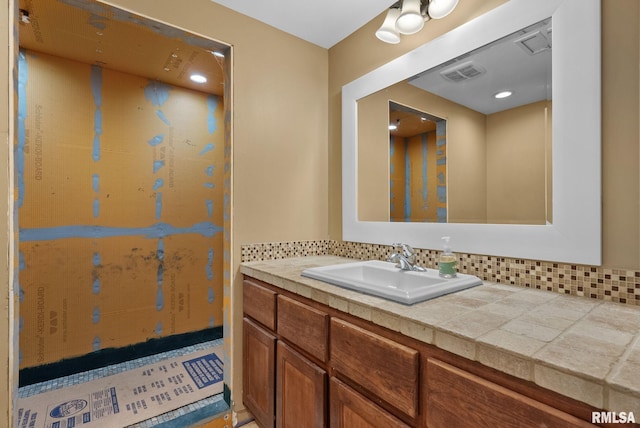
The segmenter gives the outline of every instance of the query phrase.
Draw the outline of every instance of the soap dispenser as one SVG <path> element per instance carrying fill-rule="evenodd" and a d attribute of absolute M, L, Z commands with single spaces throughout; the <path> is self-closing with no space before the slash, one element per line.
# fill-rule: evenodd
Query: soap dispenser
<path fill-rule="evenodd" d="M 454 253 L 452 252 L 450 242 L 450 236 L 445 236 L 441 238 L 443 242 L 443 250 L 439 258 L 439 276 L 446 278 L 452 278 L 456 276 L 457 259 Z"/>

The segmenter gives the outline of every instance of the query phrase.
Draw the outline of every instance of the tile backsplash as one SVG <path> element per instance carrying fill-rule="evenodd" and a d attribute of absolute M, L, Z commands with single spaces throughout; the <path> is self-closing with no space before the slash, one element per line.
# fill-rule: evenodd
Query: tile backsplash
<path fill-rule="evenodd" d="M 458 270 L 463 273 L 475 275 L 486 281 L 544 290 L 584 297 L 640 306 L 640 270 L 615 269 L 598 266 L 592 266 L 462 253 L 457 253 L 459 262 Z M 247 244 L 241 246 L 241 262 L 316 255 L 333 255 L 364 260 L 387 260 L 393 250 L 392 246 L 374 244 L 328 240 L 296 241 Z M 419 265 L 436 269 L 439 250 L 415 249 Z"/>

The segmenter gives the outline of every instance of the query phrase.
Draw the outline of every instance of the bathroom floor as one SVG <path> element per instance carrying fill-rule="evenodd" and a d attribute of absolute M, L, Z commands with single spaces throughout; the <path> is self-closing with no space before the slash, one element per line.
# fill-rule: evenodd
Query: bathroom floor
<path fill-rule="evenodd" d="M 222 345 L 223 339 L 206 342 L 125 362 L 38 383 L 19 388 L 18 398 L 29 397 L 41 393 L 75 385 L 96 379 L 124 372 L 130 370 L 157 363 L 164 360 Z M 228 411 L 228 405 L 223 399 L 223 394 L 217 394 L 177 409 L 130 426 L 130 428 L 146 428 L 150 427 L 171 428 L 183 428 L 203 420 L 211 419 Z"/>

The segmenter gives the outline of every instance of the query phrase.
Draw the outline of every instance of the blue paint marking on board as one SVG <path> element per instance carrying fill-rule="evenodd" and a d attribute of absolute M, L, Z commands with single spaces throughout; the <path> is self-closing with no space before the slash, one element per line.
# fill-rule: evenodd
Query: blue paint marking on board
<path fill-rule="evenodd" d="M 92 344 L 94 352 L 95 351 L 97 351 L 101 349 L 101 340 L 99 336 L 96 336 L 93 341 Z"/>
<path fill-rule="evenodd" d="M 153 188 L 154 191 L 156 191 L 161 188 L 164 184 L 164 182 L 162 178 L 157 178 L 155 182 Z"/>
<path fill-rule="evenodd" d="M 213 200 L 207 199 L 206 198 L 205 203 L 207 210 L 207 216 L 210 217 L 211 217 L 213 213 L 213 209 L 214 205 Z"/>
<path fill-rule="evenodd" d="M 94 192 L 99 192 L 99 175 L 97 174 L 93 174 L 92 177 L 92 185 Z"/>
<path fill-rule="evenodd" d="M 445 184 L 445 177 L 444 173 L 441 172 L 437 174 L 437 176 L 438 184 L 443 185 Z"/>
<path fill-rule="evenodd" d="M 95 198 L 93 202 L 93 217 L 95 218 L 99 217 L 100 207 L 100 203 L 99 199 Z"/>
<path fill-rule="evenodd" d="M 213 303 L 215 299 L 214 298 L 214 291 L 212 287 L 209 287 L 208 290 L 208 303 Z"/>
<path fill-rule="evenodd" d="M 148 144 L 153 147 L 154 147 L 162 143 L 164 138 L 164 134 L 160 134 L 155 136 L 150 140 L 149 139 Z"/>
<path fill-rule="evenodd" d="M 204 183 L 203 186 L 209 188 L 213 189 L 215 186 L 215 184 L 213 183 L 206 182 L 208 183 Z"/>
<path fill-rule="evenodd" d="M 26 88 L 28 77 L 28 66 L 25 53 L 20 50 L 18 58 L 18 111 L 17 134 L 18 140 L 14 152 L 16 173 L 18 192 L 18 197 L 16 203 L 18 209 L 23 205 L 25 188 L 24 176 L 25 160 L 26 130 L 27 104 Z"/>
<path fill-rule="evenodd" d="M 212 143 L 207 143 L 204 148 L 200 151 L 199 155 L 201 156 L 214 149 L 214 144 Z"/>
<path fill-rule="evenodd" d="M 213 267 L 214 255 L 214 251 L 211 247 L 208 250 L 208 256 L 207 260 L 206 271 L 207 279 L 209 280 L 213 280 Z"/>
<path fill-rule="evenodd" d="M 164 307 L 164 296 L 162 287 L 163 277 L 163 266 L 161 263 L 158 267 L 157 275 L 158 287 L 156 297 L 156 309 L 157 311 L 161 311 Z"/>
<path fill-rule="evenodd" d="M 100 253 L 96 253 L 98 252 L 94 253 L 92 261 L 94 267 L 97 267 L 101 265 L 101 258 Z"/>
<path fill-rule="evenodd" d="M 229 220 L 230 218 L 229 210 L 230 198 L 228 193 L 225 193 L 223 196 L 224 211 L 223 218 L 225 220 Z"/>
<path fill-rule="evenodd" d="M 438 165 L 446 165 L 446 157 L 442 157 L 438 159 L 436 161 L 437 166 Z"/>
<path fill-rule="evenodd" d="M 156 113 L 156 114 L 161 121 L 163 121 L 166 125 L 171 126 L 171 124 L 167 117 L 166 116 L 161 110 L 157 110 Z"/>
<path fill-rule="evenodd" d="M 164 241 L 163 239 L 159 239 L 157 248 L 156 255 L 157 259 L 161 261 L 164 260 L 165 248 Z"/>
<path fill-rule="evenodd" d="M 159 321 L 156 326 L 156 327 L 154 331 L 157 335 L 161 335 L 162 333 L 163 328 L 162 327 L 162 323 L 163 322 Z"/>
<path fill-rule="evenodd" d="M 94 102 L 96 109 L 94 115 L 94 133 L 92 157 L 94 161 L 100 161 L 100 136 L 102 133 L 102 114 L 101 110 L 102 100 L 102 68 L 98 66 L 94 65 L 91 68 L 91 74 L 90 78 L 91 86 Z"/>
<path fill-rule="evenodd" d="M 156 192 L 156 203 L 155 201 L 156 208 L 155 215 L 156 219 L 160 219 L 161 218 L 162 210 L 162 192 Z"/>
<path fill-rule="evenodd" d="M 405 139 L 405 187 L 404 210 L 404 218 L 408 220 L 411 218 L 411 189 L 410 185 L 411 169 L 410 158 L 408 149 L 407 145 L 409 145 Z"/>
<path fill-rule="evenodd" d="M 446 223 L 447 221 L 447 209 L 445 208 L 437 208 L 437 221 L 441 223 Z"/>
<path fill-rule="evenodd" d="M 218 105 L 218 98 L 212 94 L 207 97 L 208 115 L 208 131 L 211 135 L 216 131 L 217 127 L 216 119 L 214 115 Z"/>
<path fill-rule="evenodd" d="M 209 321 L 209 325 L 210 327 L 214 327 L 215 326 L 214 321 L 215 323 L 214 318 L 213 316 L 210 316 Z"/>
<path fill-rule="evenodd" d="M 92 292 L 97 295 L 98 294 L 100 294 L 101 286 L 100 278 L 95 275 L 94 276 L 92 286 Z"/>
<path fill-rule="evenodd" d="M 446 193 L 447 189 L 446 186 L 437 186 L 437 193 L 439 202 L 446 203 Z"/>
<path fill-rule="evenodd" d="M 99 323 L 100 319 L 100 310 L 98 306 L 94 307 L 92 315 L 92 320 L 93 324 L 95 324 Z"/>
<path fill-rule="evenodd" d="M 149 81 L 148 85 L 144 89 L 145 98 L 149 101 L 155 106 L 161 106 L 168 100 L 169 96 L 169 92 L 172 88 L 171 86 L 162 82 L 156 81 Z"/>
<path fill-rule="evenodd" d="M 218 233 L 222 232 L 223 228 L 210 222 L 201 222 L 188 227 L 177 227 L 164 223 L 157 223 L 148 227 L 133 227 L 129 228 L 121 227 L 114 227 L 90 225 L 58 226 L 59 227 L 19 229 L 19 242 L 47 241 L 52 240 L 72 238 L 90 238 L 94 239 L 114 237 L 131 236 L 141 236 L 152 239 L 163 238 L 168 236 L 190 234 L 197 234 L 207 237 L 211 237 Z"/>
<path fill-rule="evenodd" d="M 427 176 L 427 157 L 428 153 L 427 140 L 427 133 L 422 134 L 422 142 L 421 140 L 422 146 L 422 183 L 423 189 L 422 196 L 423 202 L 426 203 L 428 195 Z"/>
<path fill-rule="evenodd" d="M 105 18 L 101 16 L 92 13 L 89 19 L 89 24 L 93 27 L 101 31 L 106 29 L 106 22 L 104 22 Z"/>
<path fill-rule="evenodd" d="M 164 168 L 165 162 L 162 160 L 158 160 L 153 162 L 153 173 L 155 173 L 161 169 L 163 166 Z"/>
<path fill-rule="evenodd" d="M 205 174 L 209 176 L 213 176 L 214 168 L 214 167 L 215 166 L 211 165 L 207 167 L 205 171 Z"/>

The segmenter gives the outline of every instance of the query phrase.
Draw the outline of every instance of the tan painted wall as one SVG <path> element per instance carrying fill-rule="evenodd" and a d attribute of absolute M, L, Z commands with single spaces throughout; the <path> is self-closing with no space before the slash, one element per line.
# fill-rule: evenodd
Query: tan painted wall
<path fill-rule="evenodd" d="M 341 239 L 341 230 L 340 89 L 342 85 L 462 23 L 491 9 L 507 0 L 469 0 L 461 2 L 455 14 L 442 21 L 433 21 L 418 34 L 407 38 L 399 45 L 385 45 L 373 36 L 382 19 L 381 15 L 328 52 L 222 8 L 207 0 L 192 0 L 187 7 L 177 7 L 174 0 L 118 0 L 111 3 L 200 34 L 231 43 L 234 47 L 234 157 L 233 274 L 236 279 L 232 298 L 238 300 L 237 267 L 240 243 L 325 238 Z M 640 214 L 638 203 L 640 184 L 639 116 L 640 96 L 638 73 L 640 5 L 636 0 L 603 0 L 603 239 L 604 263 L 609 266 L 640 267 Z M 2 7 L 0 20 L 4 23 L 0 38 L 3 73 L 0 88 L 0 140 L 4 145 L 0 166 L 7 172 L 12 145 L 8 142 L 12 58 L 7 49 L 13 39 L 13 15 Z M 6 250 L 0 266 L 0 287 L 5 304 L 0 306 L 0 329 L 4 343 L 11 343 L 13 335 L 9 302 L 12 259 L 9 249 L 9 227 L 0 231 L 0 243 Z M 12 383 L 13 350 L 0 346 L 0 382 L 4 386 L 0 393 L 0 425 L 9 420 Z M 12 198 L 10 185 L 0 187 L 0 211 L 10 225 L 8 201 Z M 235 400 L 241 395 L 241 378 L 236 376 L 231 386 Z M 238 343 L 239 331 L 235 328 L 231 339 Z M 235 352 L 233 363 L 237 366 L 242 356 Z M 291 161 L 274 163 L 283 158 Z"/>
<path fill-rule="evenodd" d="M 640 130 L 638 124 L 640 113 L 639 67 L 640 49 L 640 3 L 635 0 L 602 0 L 602 121 L 603 265 L 610 267 L 640 268 L 640 146 Z M 468 0 L 460 3 L 455 13 L 440 21 L 430 21 L 420 33 L 404 38 L 399 45 L 389 45 L 376 40 L 374 33 L 383 19 L 381 15 L 329 50 L 329 101 L 330 105 L 329 126 L 329 228 L 332 239 L 341 238 L 341 86 L 362 75 L 463 23 L 503 3 L 503 0 Z"/>
<path fill-rule="evenodd" d="M 487 222 L 502 224 L 546 224 L 546 162 L 551 159 L 547 155 L 546 138 L 548 134 L 546 129 L 548 106 L 551 102 L 541 101 L 486 116 L 487 118 Z"/>

